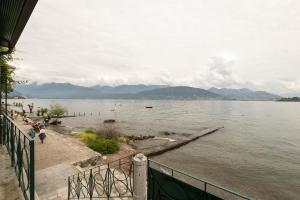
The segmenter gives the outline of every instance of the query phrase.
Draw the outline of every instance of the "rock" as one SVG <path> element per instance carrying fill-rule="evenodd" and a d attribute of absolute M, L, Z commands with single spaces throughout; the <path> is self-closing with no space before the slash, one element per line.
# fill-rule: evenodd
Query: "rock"
<path fill-rule="evenodd" d="M 142 140 L 151 139 L 155 137 L 155 136 L 148 135 L 142 136 L 143 135 L 137 136 L 132 135 L 127 137 L 129 138 L 127 139 L 132 140 Z"/>
<path fill-rule="evenodd" d="M 117 121 L 113 119 L 108 119 L 103 121 L 105 122 L 103 123 L 115 123 Z"/>
<path fill-rule="evenodd" d="M 164 131 L 163 134 L 166 135 L 175 135 L 177 133 L 173 132 Z"/>

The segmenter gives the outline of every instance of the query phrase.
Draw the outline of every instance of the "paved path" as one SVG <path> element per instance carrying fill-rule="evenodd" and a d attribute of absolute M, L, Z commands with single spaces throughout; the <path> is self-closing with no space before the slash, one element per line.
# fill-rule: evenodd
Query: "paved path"
<path fill-rule="evenodd" d="M 16 200 L 20 199 L 19 196 L 19 190 L 17 178 L 15 172 L 11 166 L 11 162 L 7 152 L 5 148 L 5 146 L 0 145 L 0 200 Z"/>
<path fill-rule="evenodd" d="M 39 197 L 42 200 L 66 199 L 67 191 L 67 183 L 66 181 L 68 176 L 78 172 L 72 164 L 79 161 L 88 159 L 97 156 L 99 154 L 88 148 L 83 143 L 72 137 L 67 135 L 60 134 L 54 131 L 50 130 L 46 130 L 46 134 L 47 136 L 43 145 L 41 143 L 38 137 L 36 137 L 35 146 L 35 156 L 36 178 L 36 190 Z M 27 132 L 30 130 L 31 126 L 25 124 L 21 121 L 15 121 L 23 132 Z"/>

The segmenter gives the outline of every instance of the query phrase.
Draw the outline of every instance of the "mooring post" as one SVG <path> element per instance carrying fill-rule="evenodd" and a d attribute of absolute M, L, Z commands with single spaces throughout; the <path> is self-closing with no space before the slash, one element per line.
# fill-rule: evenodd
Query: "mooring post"
<path fill-rule="evenodd" d="M 133 200 L 146 200 L 147 198 L 147 157 L 140 153 L 133 158 L 133 167 L 134 165 L 133 176 Z"/>

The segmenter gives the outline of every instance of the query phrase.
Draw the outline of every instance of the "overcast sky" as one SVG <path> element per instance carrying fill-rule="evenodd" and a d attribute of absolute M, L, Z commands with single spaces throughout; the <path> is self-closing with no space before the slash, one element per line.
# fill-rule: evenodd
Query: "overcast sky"
<path fill-rule="evenodd" d="M 81 85 L 89 85 L 100 84 L 105 85 L 128 84 L 157 84 L 186 85 L 205 88 L 212 87 L 224 87 L 261 89 L 278 93 L 295 92 L 300 92 L 300 0 L 294 0 L 125 0 L 40 0 L 37 5 L 16 47 L 16 57 L 20 59 L 13 62 L 18 67 L 17 74 L 21 78 L 41 83 L 50 82 L 68 82 Z"/>

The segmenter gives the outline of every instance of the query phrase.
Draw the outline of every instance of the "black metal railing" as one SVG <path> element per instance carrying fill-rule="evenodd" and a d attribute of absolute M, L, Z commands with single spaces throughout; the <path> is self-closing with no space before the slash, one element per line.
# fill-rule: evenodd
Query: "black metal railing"
<path fill-rule="evenodd" d="M 170 167 L 153 160 L 148 160 L 148 200 L 170 199 L 175 200 L 179 199 L 182 200 L 194 199 L 213 200 L 227 199 L 234 200 L 251 200 L 252 198 L 247 197 L 235 192 L 207 181 L 194 176 L 187 173 Z"/>
<path fill-rule="evenodd" d="M 95 167 L 81 173 L 68 177 L 68 199 L 81 199 L 104 198 L 116 198 L 133 197 L 133 167 L 132 158 L 126 157 L 121 159 L 105 164 Z"/>
<path fill-rule="evenodd" d="M 35 177 L 34 146 L 34 140 L 28 135 L 22 132 L 14 122 L 7 116 L 4 113 L 0 118 L 0 122 L 1 140 L 2 144 L 6 146 L 7 151 L 11 159 L 11 165 L 15 170 L 16 174 L 19 184 L 19 186 L 23 194 L 25 200 L 34 200 L 35 196 Z"/>

